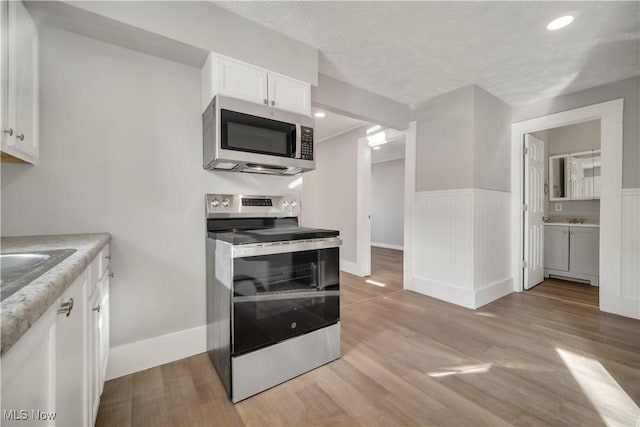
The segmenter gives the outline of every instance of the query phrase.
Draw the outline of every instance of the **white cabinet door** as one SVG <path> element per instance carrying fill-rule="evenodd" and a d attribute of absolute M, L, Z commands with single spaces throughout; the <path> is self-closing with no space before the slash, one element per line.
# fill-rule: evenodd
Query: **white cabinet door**
<path fill-rule="evenodd" d="M 571 272 L 574 273 L 591 275 L 595 276 L 599 275 L 599 228 L 577 227 L 570 227 L 570 258 L 569 263 Z"/>
<path fill-rule="evenodd" d="M 545 252 L 544 265 L 546 269 L 551 269 L 561 271 L 569 271 L 569 227 L 563 226 L 545 226 L 544 231 L 544 242 Z"/>
<path fill-rule="evenodd" d="M 269 73 L 269 102 L 272 107 L 280 109 L 305 115 L 310 115 L 310 84 L 305 82 L 300 81 L 281 75 L 273 73 Z"/>
<path fill-rule="evenodd" d="M 86 309 L 87 299 L 86 292 L 89 273 L 85 271 L 63 295 L 60 299 L 60 305 L 70 303 L 73 299 L 73 307 L 68 314 L 58 314 L 56 322 L 56 409 L 57 413 L 56 424 L 64 426 L 83 426 L 89 424 L 89 420 L 87 408 L 88 396 L 87 359 L 88 353 L 86 339 Z"/>
<path fill-rule="evenodd" d="M 35 159 L 39 158 L 38 131 L 38 31 L 22 2 L 21 1 L 10 2 L 10 9 L 15 8 L 15 23 L 10 27 L 10 31 L 15 33 L 14 43 L 10 44 L 10 64 L 16 64 L 11 68 L 14 73 L 10 89 L 15 89 L 15 148 L 21 152 Z"/>
<path fill-rule="evenodd" d="M 55 327 L 56 315 L 55 307 L 46 312 L 30 329 L 0 360 L 0 367 L 2 374 L 1 402 L 2 426 L 41 426 L 54 424 L 53 420 L 55 408 Z"/>
<path fill-rule="evenodd" d="M 217 58 L 218 64 L 217 68 L 218 72 L 218 89 L 217 93 L 239 99 L 261 104 L 268 104 L 267 85 L 267 72 L 259 68 L 250 66 L 250 65 L 233 61 L 226 58 Z"/>

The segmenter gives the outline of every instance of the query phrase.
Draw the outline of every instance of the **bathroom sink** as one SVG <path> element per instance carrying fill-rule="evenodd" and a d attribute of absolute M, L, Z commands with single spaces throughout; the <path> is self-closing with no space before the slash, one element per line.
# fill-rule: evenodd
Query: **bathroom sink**
<path fill-rule="evenodd" d="M 76 251 L 75 249 L 59 249 L 61 250 L 39 251 L 16 253 L 8 253 L 0 254 L 0 300 L 4 300 L 46 272 Z"/>

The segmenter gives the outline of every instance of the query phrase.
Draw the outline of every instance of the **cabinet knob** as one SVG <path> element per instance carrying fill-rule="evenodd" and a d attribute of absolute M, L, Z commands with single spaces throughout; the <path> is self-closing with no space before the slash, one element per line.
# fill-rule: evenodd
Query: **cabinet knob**
<path fill-rule="evenodd" d="M 92 311 L 98 312 L 99 314 L 100 310 L 100 306 L 99 303 L 96 307 L 92 308 Z"/>
<path fill-rule="evenodd" d="M 565 234 L 569 231 L 565 229 L 566 230 L 563 230 L 564 235 Z"/>
<path fill-rule="evenodd" d="M 25 137 L 24 134 L 19 134 L 21 135 L 16 135 L 16 138 L 21 141 L 23 141 Z"/>
<path fill-rule="evenodd" d="M 106 258 L 104 259 L 111 260 L 111 256 L 109 255 L 108 255 L 104 257 Z"/>
<path fill-rule="evenodd" d="M 114 273 L 112 272 L 107 275 L 111 278 L 114 278 Z"/>
<path fill-rule="evenodd" d="M 13 134 L 14 132 L 12 128 L 8 128 L 10 129 L 3 130 L 3 132 L 8 134 L 9 136 L 13 136 Z"/>
<path fill-rule="evenodd" d="M 263 99 L 264 104 L 267 105 L 268 105 L 268 100 L 267 99 Z"/>
<path fill-rule="evenodd" d="M 273 100 L 271 100 L 271 105 L 274 106 L 275 106 L 275 101 Z"/>
<path fill-rule="evenodd" d="M 73 307 L 74 303 L 73 297 L 68 300 L 70 301 L 61 304 L 57 311 L 58 314 L 66 314 L 66 317 L 69 317 Z"/>
<path fill-rule="evenodd" d="M 571 235 L 575 235 L 575 231 L 571 231 L 570 235 L 571 233 Z"/>

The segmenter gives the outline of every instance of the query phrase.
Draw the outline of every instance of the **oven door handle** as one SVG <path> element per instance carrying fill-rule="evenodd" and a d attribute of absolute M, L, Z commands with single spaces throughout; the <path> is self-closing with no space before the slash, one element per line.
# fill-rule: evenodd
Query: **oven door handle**
<path fill-rule="evenodd" d="M 238 245 L 233 246 L 232 253 L 232 258 L 241 258 L 265 255 L 277 254 L 304 251 L 326 249 L 339 247 L 343 242 L 339 237 L 329 238 L 306 240 L 263 243 L 254 244 Z"/>
<path fill-rule="evenodd" d="M 307 291 L 293 292 L 271 293 L 260 293 L 253 295 L 233 296 L 233 303 L 255 302 L 296 299 L 307 298 L 305 299 L 332 297 L 336 297 L 340 295 L 340 290 L 331 290 L 327 291 Z"/>

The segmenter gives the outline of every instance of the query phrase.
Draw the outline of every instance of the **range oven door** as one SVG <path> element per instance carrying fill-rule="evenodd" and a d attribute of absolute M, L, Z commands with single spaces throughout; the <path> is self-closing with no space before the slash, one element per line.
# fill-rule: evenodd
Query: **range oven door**
<path fill-rule="evenodd" d="M 259 349 L 289 338 L 309 332 L 336 323 L 340 317 L 339 292 L 339 246 L 341 242 L 337 237 L 309 242 L 284 242 L 275 244 L 234 246 L 233 276 L 232 327 L 232 354 L 235 356 Z"/>

